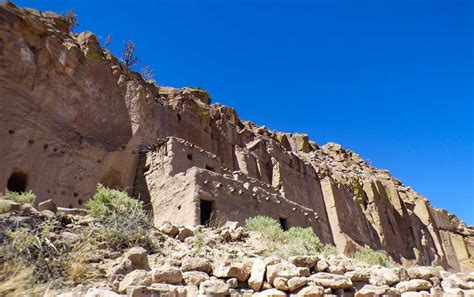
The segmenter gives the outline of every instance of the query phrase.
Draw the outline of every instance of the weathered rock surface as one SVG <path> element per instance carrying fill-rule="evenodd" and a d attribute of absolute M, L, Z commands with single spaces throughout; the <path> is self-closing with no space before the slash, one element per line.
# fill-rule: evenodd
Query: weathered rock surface
<path fill-rule="evenodd" d="M 457 271 L 471 271 L 474 246 L 474 230 L 446 211 L 433 207 L 426 198 L 404 185 L 387 171 L 373 168 L 357 154 L 334 143 L 319 146 L 303 134 L 275 132 L 240 119 L 234 109 L 218 104 L 211 104 L 208 92 L 191 88 L 157 87 L 126 67 L 108 51 L 101 47 L 96 36 L 90 32 L 72 33 L 64 18 L 54 13 L 17 8 L 12 4 L 1 4 L 0 9 L 0 77 L 0 185 L 11 190 L 33 190 L 47 217 L 54 217 L 54 211 L 47 201 L 51 200 L 60 208 L 81 208 L 93 194 L 98 183 L 128 191 L 151 205 L 156 226 L 166 221 L 179 225 L 201 225 L 200 204 L 210 203 L 216 214 L 229 220 L 242 223 L 246 218 L 260 214 L 284 220 L 288 227 L 297 226 L 312 227 L 324 243 L 335 244 L 339 252 L 351 255 L 366 246 L 387 252 L 395 262 L 408 265 L 438 265 Z M 177 232 L 171 225 L 166 232 L 184 241 L 193 236 L 193 229 L 183 227 Z M 314 270 L 345 274 L 343 267 L 318 261 Z M 373 285 L 391 284 L 395 278 L 371 277 Z M 200 270 L 210 274 L 211 268 L 191 269 L 186 271 Z M 236 240 L 231 231 L 224 241 Z M 441 280 L 442 286 L 448 288 L 449 281 Z M 426 280 L 427 274 L 421 271 L 419 277 Z M 188 262 L 182 269 L 192 266 Z M 149 269 L 143 264 L 140 269 Z"/>

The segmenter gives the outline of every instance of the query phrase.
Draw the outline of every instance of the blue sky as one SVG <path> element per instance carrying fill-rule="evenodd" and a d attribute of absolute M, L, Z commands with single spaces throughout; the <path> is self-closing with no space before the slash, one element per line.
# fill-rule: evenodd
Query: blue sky
<path fill-rule="evenodd" d="M 334 141 L 359 153 L 377 167 L 389 169 L 392 174 L 430 199 L 434 206 L 445 208 L 470 224 L 474 224 L 474 191 L 473 52 L 473 1 L 467 1 L 192 1 L 44 1 L 21 0 L 16 5 L 60 12 L 75 8 L 80 25 L 75 31 L 89 30 L 104 37 L 112 33 L 112 43 L 108 48 L 119 55 L 123 41 L 131 39 L 136 43 L 137 52 L 142 62 L 137 69 L 149 64 L 154 70 L 157 82 L 162 85 L 177 86 L 202 86 L 210 92 L 213 100 L 236 108 L 241 117 L 279 131 L 308 133 L 318 144 Z"/>

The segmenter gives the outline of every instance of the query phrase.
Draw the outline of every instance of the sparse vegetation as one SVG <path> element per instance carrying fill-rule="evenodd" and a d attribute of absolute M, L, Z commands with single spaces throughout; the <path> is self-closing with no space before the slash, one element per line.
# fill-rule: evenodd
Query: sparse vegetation
<path fill-rule="evenodd" d="M 65 20 L 68 24 L 70 29 L 71 30 L 75 29 L 79 24 L 77 20 L 77 15 L 74 10 L 70 10 L 62 14 Z"/>
<path fill-rule="evenodd" d="M 103 47 L 107 47 L 112 41 L 112 35 L 113 34 L 109 33 L 104 41 L 104 42 L 102 46 Z"/>
<path fill-rule="evenodd" d="M 154 78 L 154 73 L 150 66 L 148 65 L 141 69 L 141 74 L 144 80 L 151 83 L 155 83 L 156 85 L 156 82 Z"/>
<path fill-rule="evenodd" d="M 384 253 L 377 251 L 375 251 L 369 248 L 365 248 L 355 253 L 354 258 L 362 262 L 364 262 L 373 265 L 379 265 L 387 267 L 391 264 L 390 263 L 388 259 Z"/>
<path fill-rule="evenodd" d="M 135 45 L 133 41 L 130 40 L 124 43 L 123 53 L 123 57 L 122 58 L 125 65 L 125 66 L 130 68 L 134 66 L 139 63 L 139 57 L 135 56 Z"/>
<path fill-rule="evenodd" d="M 10 200 L 14 201 L 21 204 L 30 203 L 34 203 L 36 196 L 31 190 L 26 192 L 20 192 L 22 193 L 7 190 L 5 194 L 5 197 Z"/>
<path fill-rule="evenodd" d="M 101 241 L 105 242 L 112 247 L 119 248 L 130 247 L 139 244 L 146 246 L 152 249 L 156 247 L 150 233 L 151 228 L 150 219 L 148 215 L 143 208 L 143 202 L 132 198 L 122 191 L 107 188 L 100 184 L 97 187 L 97 191 L 93 197 L 87 202 L 86 207 L 90 210 L 92 215 L 99 219 L 101 223 L 99 226 L 92 227 L 90 234 L 96 241 Z"/>
<path fill-rule="evenodd" d="M 201 232 L 196 232 L 194 235 L 195 238 L 194 239 L 193 246 L 198 256 L 205 256 L 206 248 L 206 243 L 204 234 Z"/>
<path fill-rule="evenodd" d="M 11 205 L 5 201 L 1 201 L 0 199 L 0 214 L 3 213 L 5 213 L 11 210 Z"/>
<path fill-rule="evenodd" d="M 284 231 L 277 220 L 263 216 L 257 216 L 246 220 L 246 228 L 251 231 L 258 231 L 267 242 L 265 243 L 268 247 L 268 254 L 275 255 L 285 258 L 297 255 L 310 255 L 319 254 L 325 252 L 332 253 L 332 249 L 330 247 L 323 244 L 310 227 L 307 228 L 299 227 L 290 228 L 288 231 Z"/>

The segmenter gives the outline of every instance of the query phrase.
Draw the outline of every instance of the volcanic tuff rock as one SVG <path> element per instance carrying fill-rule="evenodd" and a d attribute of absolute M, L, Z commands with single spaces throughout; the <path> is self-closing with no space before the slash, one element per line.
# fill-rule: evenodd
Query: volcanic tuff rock
<path fill-rule="evenodd" d="M 365 246 L 386 251 L 394 261 L 405 264 L 439 264 L 455 270 L 471 270 L 474 251 L 474 230 L 444 210 L 434 208 L 425 198 L 390 175 L 388 171 L 373 168 L 357 154 L 334 143 L 319 146 L 305 135 L 275 132 L 240 119 L 234 109 L 218 104 L 211 104 L 207 92 L 191 88 L 158 87 L 126 67 L 108 51 L 100 46 L 96 36 L 90 32 L 72 33 L 64 18 L 54 13 L 18 8 L 11 4 L 3 4 L 0 10 L 0 186 L 15 191 L 33 190 L 38 195 L 37 204 L 50 199 L 60 207 L 81 207 L 94 193 L 97 183 L 126 190 L 151 206 L 156 226 L 166 220 L 184 225 L 206 224 L 212 217 L 242 222 L 248 217 L 263 214 L 280 220 L 285 228 L 293 226 L 308 226 L 313 228 L 323 242 L 335 244 L 340 252 L 351 255 Z M 202 292 L 228 290 L 228 286 L 208 279 L 202 287 Z M 254 279 L 255 288 L 260 286 L 260 280 Z M 170 234 L 183 230 L 169 229 Z"/>

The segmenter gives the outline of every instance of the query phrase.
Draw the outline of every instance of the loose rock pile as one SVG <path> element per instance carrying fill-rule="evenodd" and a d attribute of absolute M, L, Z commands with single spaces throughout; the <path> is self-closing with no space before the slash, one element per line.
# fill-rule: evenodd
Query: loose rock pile
<path fill-rule="evenodd" d="M 474 296 L 474 274 L 451 273 L 439 267 L 413 267 L 408 269 L 401 267 L 388 268 L 379 266 L 371 266 L 356 262 L 343 256 L 294 256 L 287 259 L 282 259 L 274 256 L 262 257 L 239 258 L 234 261 L 216 262 L 206 257 L 193 256 L 191 252 L 187 254 L 177 254 L 157 265 L 149 264 L 149 258 L 157 259 L 152 255 L 147 255 L 147 250 L 137 247 L 127 251 L 111 274 L 111 291 L 106 293 L 113 297 L 115 293 L 136 297 L 167 296 L 332 296 L 378 296 L 382 295 L 403 296 Z M 193 244 L 195 228 L 179 227 L 166 222 L 160 230 L 173 240 L 183 241 L 187 244 Z M 234 228 L 223 227 L 219 229 L 208 229 L 200 228 L 199 232 L 226 234 L 238 240 L 242 239 L 243 228 Z M 228 237 L 226 236 L 220 241 L 225 242 Z"/>

